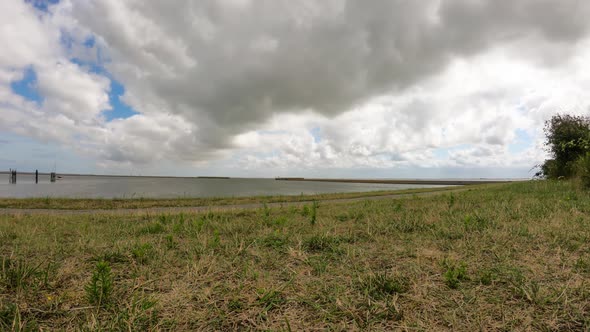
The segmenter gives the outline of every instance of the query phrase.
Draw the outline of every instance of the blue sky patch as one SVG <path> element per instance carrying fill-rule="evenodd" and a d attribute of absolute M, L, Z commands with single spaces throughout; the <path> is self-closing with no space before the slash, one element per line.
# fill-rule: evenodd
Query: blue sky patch
<path fill-rule="evenodd" d="M 31 67 L 27 67 L 24 72 L 23 78 L 21 80 L 12 82 L 10 85 L 13 92 L 31 101 L 35 102 L 40 106 L 43 102 L 43 97 L 39 94 L 37 86 L 37 76 L 35 70 Z"/>
<path fill-rule="evenodd" d="M 309 131 L 312 136 L 313 136 L 315 144 L 321 142 L 322 139 L 321 134 L 321 128 L 319 127 L 314 127 Z"/>
<path fill-rule="evenodd" d="M 72 58 L 70 61 L 86 69 L 90 72 L 99 75 L 107 77 L 110 81 L 109 102 L 113 110 L 104 111 L 103 113 L 108 122 L 117 119 L 124 119 L 132 116 L 138 114 L 134 109 L 122 101 L 121 98 L 125 93 L 125 88 L 123 84 L 118 81 L 102 66 L 96 63 L 90 62 L 85 62 L 76 58 Z"/>
<path fill-rule="evenodd" d="M 521 129 L 517 129 L 515 132 L 516 136 L 516 140 L 511 144 L 508 147 L 508 151 L 513 154 L 516 154 L 524 152 L 524 151 L 532 146 L 532 137 L 525 131 Z"/>
<path fill-rule="evenodd" d="M 109 101 L 113 110 L 104 112 L 104 114 L 108 121 L 111 121 L 115 119 L 123 119 L 128 118 L 139 113 L 134 110 L 119 98 L 124 95 L 125 89 L 123 85 L 119 82 L 111 78 L 110 90 L 109 95 Z"/>
<path fill-rule="evenodd" d="M 95 46 L 95 37 L 93 36 L 88 36 L 83 43 L 84 46 L 88 48 L 91 48 Z"/>
<path fill-rule="evenodd" d="M 34 6 L 36 8 L 47 13 L 49 6 L 59 3 L 59 0 L 25 0 L 25 2 L 30 4 Z"/>

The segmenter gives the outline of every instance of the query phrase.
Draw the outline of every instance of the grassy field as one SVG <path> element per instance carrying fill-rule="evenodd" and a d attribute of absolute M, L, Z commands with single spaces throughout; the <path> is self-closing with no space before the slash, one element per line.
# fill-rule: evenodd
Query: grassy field
<path fill-rule="evenodd" d="M 371 196 L 384 196 L 396 194 L 407 194 L 427 192 L 455 190 L 461 186 L 447 186 L 443 187 L 407 189 L 388 191 L 355 192 L 351 193 L 335 193 L 311 195 L 269 196 L 239 197 L 186 198 L 166 199 L 134 198 L 90 199 L 53 198 L 49 197 L 41 198 L 0 198 L 0 208 L 35 209 L 63 209 L 76 210 L 99 209 L 134 209 L 160 207 L 178 207 L 211 206 L 264 203 L 293 202 L 355 198 Z M 471 185 L 469 188 L 483 187 L 488 185 Z"/>
<path fill-rule="evenodd" d="M 304 206 L 217 213 L 117 217 L 97 214 L 78 216 L 0 216 L 0 330 L 207 330 L 422 330 L 426 331 L 521 330 L 590 330 L 590 197 L 569 182 L 536 181 L 493 186 L 454 193 L 350 203 L 310 203 Z"/>

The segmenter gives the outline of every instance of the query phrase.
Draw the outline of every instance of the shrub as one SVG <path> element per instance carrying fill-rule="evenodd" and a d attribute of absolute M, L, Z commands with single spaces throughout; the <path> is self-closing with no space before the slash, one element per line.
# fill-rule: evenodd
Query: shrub
<path fill-rule="evenodd" d="M 577 160 L 590 151 L 590 117 L 584 116 L 562 115 L 555 115 L 545 123 L 546 142 L 545 143 L 553 159 L 546 160 L 541 166 L 541 170 L 537 175 L 552 179 L 562 177 L 569 177 L 574 176 Z"/>
<path fill-rule="evenodd" d="M 576 170 L 576 174 L 580 181 L 582 187 L 586 189 L 590 189 L 590 152 L 586 152 L 585 154 L 578 159 L 575 166 Z"/>

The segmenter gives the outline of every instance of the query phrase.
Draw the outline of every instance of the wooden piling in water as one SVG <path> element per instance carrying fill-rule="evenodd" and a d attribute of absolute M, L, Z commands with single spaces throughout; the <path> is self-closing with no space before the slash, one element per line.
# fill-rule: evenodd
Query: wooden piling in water
<path fill-rule="evenodd" d="M 36 170 L 35 175 L 35 183 L 38 183 L 39 179 L 39 174 L 38 170 Z"/>
<path fill-rule="evenodd" d="M 12 184 L 16 184 L 17 180 L 17 172 L 15 168 L 15 170 L 11 169 L 10 170 L 9 183 Z"/>
<path fill-rule="evenodd" d="M 56 173 L 54 172 L 52 172 L 50 176 L 50 181 L 52 182 L 56 182 Z"/>

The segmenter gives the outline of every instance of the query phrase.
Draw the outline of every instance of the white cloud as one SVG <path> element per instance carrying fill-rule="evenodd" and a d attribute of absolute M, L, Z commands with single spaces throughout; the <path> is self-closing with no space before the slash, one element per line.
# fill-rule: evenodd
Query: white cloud
<path fill-rule="evenodd" d="M 244 168 L 318 168 L 465 167 L 469 166 L 524 167 L 538 162 L 545 156 L 540 148 L 542 122 L 559 110 L 582 113 L 588 111 L 590 80 L 589 3 L 581 1 L 520 0 L 507 2 L 454 0 L 408 1 L 242 1 L 179 1 L 63 0 L 46 14 L 21 1 L 0 3 L 0 43 L 12 46 L 0 53 L 0 129 L 43 140 L 52 140 L 97 159 L 104 165 L 147 165 L 167 159 L 187 165 L 215 160 L 238 161 Z M 103 112 L 109 109 L 110 80 L 68 60 L 72 57 L 94 62 L 99 48 L 105 66 L 127 89 L 122 99 L 140 114 L 107 122 Z M 29 66 L 35 70 L 43 103 L 39 106 L 13 93 L 9 87 Z M 516 155 L 508 147 L 517 141 L 517 129 L 527 133 L 531 144 Z M 80 44 L 91 35 L 97 43 L 91 51 Z M 64 34 L 73 41 L 71 47 L 63 47 Z"/>

